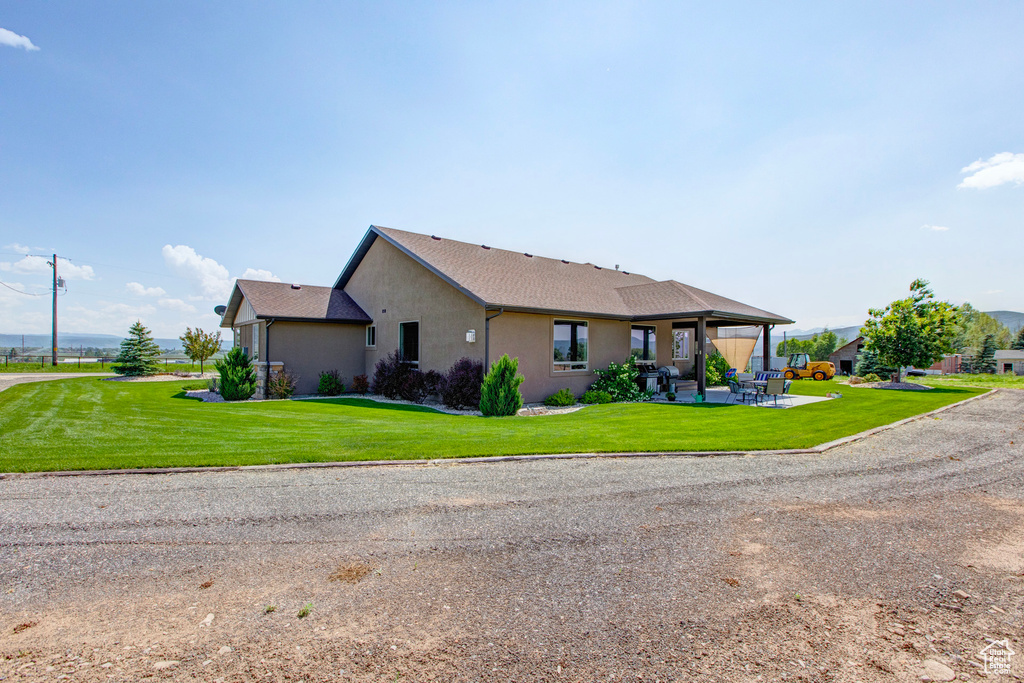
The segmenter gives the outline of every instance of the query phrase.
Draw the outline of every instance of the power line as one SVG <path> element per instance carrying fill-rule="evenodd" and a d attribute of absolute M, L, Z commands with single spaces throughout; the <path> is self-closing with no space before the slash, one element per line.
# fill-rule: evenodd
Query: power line
<path fill-rule="evenodd" d="M 2 285 L 13 291 L 17 292 L 17 293 L 29 296 L 47 296 L 50 292 L 45 293 L 47 294 L 39 294 L 26 292 L 19 290 L 8 284 L 4 282 L 0 281 L 0 285 Z"/>

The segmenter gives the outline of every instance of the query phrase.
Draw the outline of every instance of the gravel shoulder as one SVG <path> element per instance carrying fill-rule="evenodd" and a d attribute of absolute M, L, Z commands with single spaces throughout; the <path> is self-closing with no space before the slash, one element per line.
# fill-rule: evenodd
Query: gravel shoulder
<path fill-rule="evenodd" d="M 930 659 L 963 679 L 980 678 L 985 640 L 1008 638 L 1014 651 L 1024 651 L 1024 391 L 1004 390 L 821 454 L 539 461 L 492 464 L 226 472 L 122 477 L 16 478 L 0 481 L 0 676 L 10 680 L 137 680 L 474 681 L 712 680 L 912 681 Z M 1013 661 L 1013 675 L 1024 676 L 1024 654 Z"/>

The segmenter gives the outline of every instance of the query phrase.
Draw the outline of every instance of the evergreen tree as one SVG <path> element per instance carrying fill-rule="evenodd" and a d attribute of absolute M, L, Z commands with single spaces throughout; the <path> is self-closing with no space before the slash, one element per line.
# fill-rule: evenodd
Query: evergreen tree
<path fill-rule="evenodd" d="M 221 342 L 221 333 L 218 329 L 217 334 L 204 332 L 200 327 L 194 331 L 188 326 L 185 334 L 178 338 L 183 342 L 184 353 L 194 362 L 199 361 L 201 365 L 201 374 L 204 370 L 204 362 L 220 350 Z"/>
<path fill-rule="evenodd" d="M 518 374 L 518 359 L 512 359 L 506 354 L 493 364 L 490 370 L 484 378 L 481 388 L 480 410 L 484 416 L 510 416 L 516 414 L 523 404 L 523 400 L 518 388 L 524 380 L 523 376 Z"/>
<path fill-rule="evenodd" d="M 247 355 L 238 347 L 233 347 L 224 358 L 215 362 L 216 367 L 220 374 L 219 390 L 222 397 L 227 401 L 246 400 L 254 394 L 257 387 L 256 371 Z"/>
<path fill-rule="evenodd" d="M 886 378 L 891 376 L 895 372 L 894 368 L 884 366 L 878 359 L 878 354 L 865 348 L 857 356 L 854 374 L 859 377 L 863 377 L 869 374 L 874 374 L 882 378 Z"/>
<path fill-rule="evenodd" d="M 115 360 L 112 368 L 116 373 L 127 376 L 143 376 L 156 374 L 159 370 L 159 365 L 157 358 L 160 353 L 160 349 L 153 339 L 150 331 L 138 321 L 131 326 L 127 338 L 121 342 L 119 355 Z"/>
<path fill-rule="evenodd" d="M 973 360 L 972 364 L 972 372 L 979 373 L 994 374 L 996 367 L 995 355 L 996 347 L 995 335 L 989 333 L 983 339 L 980 351 Z"/>
<path fill-rule="evenodd" d="M 1011 344 L 1011 348 L 1017 350 L 1024 350 L 1024 326 L 1019 331 L 1015 339 Z"/>

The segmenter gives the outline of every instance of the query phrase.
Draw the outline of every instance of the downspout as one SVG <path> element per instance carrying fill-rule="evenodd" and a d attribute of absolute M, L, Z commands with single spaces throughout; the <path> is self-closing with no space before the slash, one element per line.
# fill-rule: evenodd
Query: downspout
<path fill-rule="evenodd" d="M 485 356 L 484 373 L 486 374 L 489 370 L 490 363 L 489 360 L 489 328 L 491 319 L 495 318 L 503 314 L 505 308 L 501 307 L 498 312 L 493 315 L 485 317 Z"/>
<path fill-rule="evenodd" d="M 273 319 L 268 319 L 266 327 L 265 344 L 266 364 L 266 368 L 264 390 L 264 399 L 269 398 L 270 365 L 269 342 L 269 330 L 274 321 Z"/>

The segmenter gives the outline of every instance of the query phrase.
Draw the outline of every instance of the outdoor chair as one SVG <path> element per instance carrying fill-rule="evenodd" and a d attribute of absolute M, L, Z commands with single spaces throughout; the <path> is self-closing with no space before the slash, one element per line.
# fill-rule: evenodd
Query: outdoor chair
<path fill-rule="evenodd" d="M 778 405 L 778 400 L 779 396 L 783 396 L 784 401 L 788 392 L 790 381 L 782 378 L 768 378 L 764 393 L 766 398 L 770 397 L 775 405 Z"/>
<path fill-rule="evenodd" d="M 747 396 L 751 398 L 756 402 L 757 398 L 757 390 L 740 388 L 739 384 L 734 381 L 729 381 L 728 384 L 730 391 L 730 395 L 727 401 L 735 403 L 736 399 L 746 403 Z"/>

